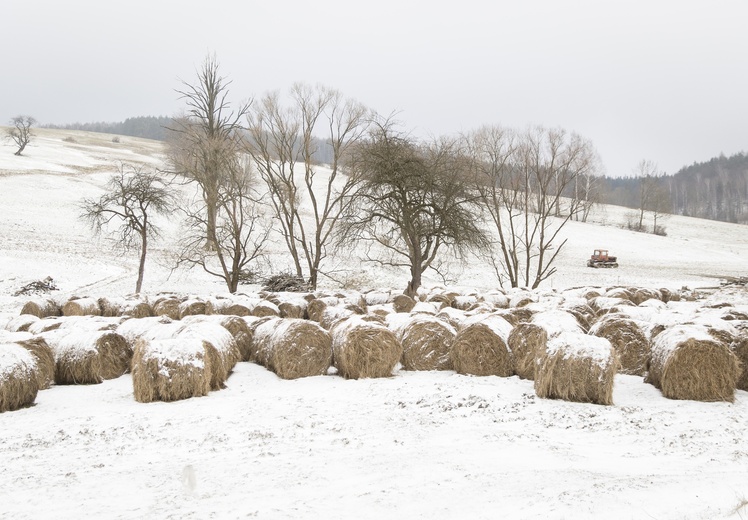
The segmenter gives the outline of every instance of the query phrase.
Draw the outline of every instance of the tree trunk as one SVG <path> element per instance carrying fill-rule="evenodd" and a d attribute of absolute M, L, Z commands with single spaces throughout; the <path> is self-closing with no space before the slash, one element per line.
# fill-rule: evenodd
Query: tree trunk
<path fill-rule="evenodd" d="M 139 265 L 138 276 L 136 284 L 136 294 L 140 294 L 142 287 L 147 250 L 147 230 L 145 227 L 141 232 L 141 252 Z"/>
<path fill-rule="evenodd" d="M 404 293 L 412 298 L 417 299 L 417 289 L 421 286 L 422 278 L 422 267 L 418 264 L 414 263 L 411 268 L 411 279 Z"/>

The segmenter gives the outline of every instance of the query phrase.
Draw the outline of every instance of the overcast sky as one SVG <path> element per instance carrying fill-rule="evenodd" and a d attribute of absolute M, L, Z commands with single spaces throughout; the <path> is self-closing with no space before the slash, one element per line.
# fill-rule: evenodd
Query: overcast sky
<path fill-rule="evenodd" d="M 286 90 L 296 81 L 330 86 L 386 115 L 396 110 L 406 129 L 419 136 L 451 134 L 492 123 L 522 129 L 530 125 L 562 127 L 588 137 L 595 145 L 610 176 L 629 175 L 641 159 L 653 160 L 668 174 L 696 161 L 748 150 L 748 0 L 473 0 L 443 1 L 379 0 L 375 2 L 279 0 L 250 1 L 228 0 L 25 0 L 1 3 L 2 71 L 0 78 L 0 125 L 19 114 L 30 114 L 42 123 L 115 122 L 134 116 L 175 114 L 184 106 L 173 89 L 195 77 L 195 71 L 207 54 L 216 54 L 223 74 L 233 80 L 230 96 L 237 101 L 260 96 L 270 90 Z"/>

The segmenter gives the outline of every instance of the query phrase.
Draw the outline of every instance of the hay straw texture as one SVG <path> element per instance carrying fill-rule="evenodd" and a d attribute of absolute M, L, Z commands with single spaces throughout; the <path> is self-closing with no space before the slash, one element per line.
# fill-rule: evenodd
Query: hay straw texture
<path fill-rule="evenodd" d="M 508 345 L 512 353 L 513 367 L 514 373 L 523 379 L 534 380 L 537 360 L 541 353 L 545 350 L 548 337 L 547 330 L 539 325 L 528 323 L 521 323 L 514 327 L 508 337 Z"/>
<path fill-rule="evenodd" d="M 484 294 L 482 298 L 484 302 L 488 303 L 494 306 L 494 308 L 500 309 L 504 309 L 509 308 L 510 301 L 507 295 L 501 292 L 490 292 L 485 294 Z"/>
<path fill-rule="evenodd" d="M 300 297 L 281 301 L 278 305 L 281 317 L 286 318 L 290 318 L 303 319 L 307 318 L 307 312 L 308 302 L 304 299 Z"/>
<path fill-rule="evenodd" d="M 87 315 L 100 316 L 102 313 L 97 300 L 93 298 L 87 297 L 67 301 L 62 307 L 62 314 L 65 316 L 83 316 Z"/>
<path fill-rule="evenodd" d="M 110 317 L 127 316 L 135 318 L 139 318 L 148 317 L 153 315 L 153 311 L 150 305 L 146 302 L 137 299 L 115 298 L 99 298 L 98 303 L 103 317 Z"/>
<path fill-rule="evenodd" d="M 534 298 L 531 295 L 524 292 L 518 292 L 510 297 L 509 302 L 509 308 L 520 308 L 535 302 Z"/>
<path fill-rule="evenodd" d="M 371 291 L 363 294 L 367 307 L 375 305 L 384 305 L 392 301 L 392 294 L 388 291 L 379 290 L 377 291 Z"/>
<path fill-rule="evenodd" d="M 449 307 L 445 307 L 439 311 L 436 315 L 437 318 L 448 323 L 450 325 L 457 330 L 460 328 L 461 323 L 467 319 L 466 314 L 462 311 Z"/>
<path fill-rule="evenodd" d="M 246 323 L 249 332 L 248 351 L 245 357 L 243 353 L 243 360 L 261 364 L 258 360 L 258 344 L 266 333 L 261 330 L 259 335 L 256 333 L 258 328 L 265 323 L 270 322 L 275 322 L 281 318 L 270 316 L 263 317 L 247 316 L 240 318 Z"/>
<path fill-rule="evenodd" d="M 426 301 L 435 304 L 439 305 L 440 310 L 444 308 L 451 307 L 454 301 L 454 298 L 459 295 L 456 293 L 433 293 L 428 296 Z"/>
<path fill-rule="evenodd" d="M 199 315 L 186 317 L 182 322 L 187 325 L 192 323 L 205 322 L 214 323 L 224 327 L 233 336 L 240 355 L 239 361 L 249 361 L 251 337 L 252 333 L 247 322 L 241 317 L 233 315 L 222 315 Z"/>
<path fill-rule="evenodd" d="M 136 400 L 143 403 L 155 401 L 174 401 L 207 395 L 211 387 L 211 358 L 207 355 L 205 342 L 195 338 L 152 340 L 140 339 L 136 342 L 132 368 L 133 393 Z"/>
<path fill-rule="evenodd" d="M 453 369 L 450 353 L 453 341 L 456 336 L 456 330 L 447 323 L 433 316 L 422 314 L 411 317 L 400 330 L 398 336 L 403 348 L 402 363 L 404 370 L 449 370 Z"/>
<path fill-rule="evenodd" d="M 58 318 L 60 324 L 59 329 L 80 330 L 94 331 L 101 330 L 116 330 L 120 324 L 128 319 L 127 317 L 112 317 L 92 316 L 71 316 Z"/>
<path fill-rule="evenodd" d="M 275 322 L 272 332 L 263 339 L 264 347 L 263 359 L 267 368 L 283 379 L 293 379 L 312 376 L 324 375 L 332 364 L 332 338 L 329 332 L 316 323 L 307 320 L 286 318 Z"/>
<path fill-rule="evenodd" d="M 741 365 L 741 370 L 736 381 L 736 388 L 742 390 L 748 391 L 748 334 L 745 333 L 738 336 L 731 346 L 731 349 L 738 359 Z"/>
<path fill-rule="evenodd" d="M 601 296 L 591 299 L 589 302 L 590 307 L 594 310 L 597 316 L 615 311 L 617 307 L 634 306 L 632 302 L 628 299 L 613 297 Z"/>
<path fill-rule="evenodd" d="M 152 305 L 154 316 L 166 316 L 173 320 L 178 320 L 180 317 L 180 306 L 181 300 L 172 296 L 170 297 L 162 297 L 154 301 Z"/>
<path fill-rule="evenodd" d="M 134 349 L 135 343 L 139 338 L 151 340 L 168 339 L 173 338 L 179 330 L 186 325 L 179 321 L 174 321 L 165 316 L 160 316 L 126 320 L 117 327 L 116 332 L 124 337 L 131 349 Z"/>
<path fill-rule="evenodd" d="M 406 313 L 412 310 L 416 303 L 414 299 L 404 294 L 399 294 L 393 298 L 393 306 L 396 312 L 404 312 Z"/>
<path fill-rule="evenodd" d="M 67 318 L 63 317 L 48 317 L 39 320 L 33 323 L 28 327 L 27 332 L 35 335 L 51 330 L 59 329 L 63 322 Z"/>
<path fill-rule="evenodd" d="M 652 299 L 660 301 L 662 300 L 662 295 L 660 291 L 656 289 L 642 288 L 638 288 L 633 291 L 630 299 L 635 305 L 639 305 L 648 300 Z"/>
<path fill-rule="evenodd" d="M 484 376 L 494 375 L 504 377 L 510 377 L 513 373 L 513 365 L 511 352 L 507 344 L 508 338 L 512 327 L 503 317 L 492 314 L 468 318 L 462 325 L 453 342 L 450 354 L 455 371 L 461 374 Z"/>
<path fill-rule="evenodd" d="M 649 370 L 644 381 L 655 385 L 666 398 L 702 401 L 724 401 L 733 402 L 736 383 L 740 373 L 739 361 L 735 354 L 725 345 L 715 340 L 704 328 L 693 325 L 677 325 L 663 331 L 653 340 Z"/>
<path fill-rule="evenodd" d="M 616 351 L 621 363 L 619 372 L 624 374 L 644 376 L 646 372 L 651 350 L 649 341 L 643 329 L 635 321 L 624 316 L 612 314 L 603 317 L 590 329 L 589 334 L 607 339 Z"/>
<path fill-rule="evenodd" d="M 175 339 L 198 339 L 204 343 L 207 356 L 210 360 L 211 370 L 210 386 L 212 390 L 217 390 L 225 387 L 225 383 L 237 362 L 242 358 L 232 334 L 222 326 L 216 323 L 204 322 L 198 322 L 186 326 L 176 334 Z"/>
<path fill-rule="evenodd" d="M 338 371 L 339 375 L 347 379 L 353 379 L 387 377 L 391 376 L 395 367 L 401 359 L 403 350 L 402 346 L 393 332 L 383 325 L 375 322 L 367 321 L 362 316 L 353 316 L 336 325 L 332 331 L 333 362 Z"/>
<path fill-rule="evenodd" d="M 23 315 L 11 317 L 5 325 L 5 330 L 12 332 L 26 332 L 32 326 L 40 320 L 37 316 L 28 314 L 21 314 Z"/>
<path fill-rule="evenodd" d="M 35 298 L 26 302 L 22 308 L 20 314 L 26 314 L 33 315 L 39 318 L 53 317 L 62 315 L 62 309 L 54 300 L 43 298 Z"/>
<path fill-rule="evenodd" d="M 26 349 L 34 356 L 36 363 L 36 374 L 39 391 L 40 390 L 49 388 L 54 381 L 55 375 L 55 360 L 52 350 L 44 339 L 38 335 L 27 339 L 20 339 L 14 342 Z"/>
<path fill-rule="evenodd" d="M 181 319 L 187 316 L 198 315 L 202 315 L 206 314 L 206 304 L 204 300 L 198 299 L 192 298 L 194 299 L 188 299 L 180 303 L 178 309 L 179 314 L 179 318 Z"/>
<path fill-rule="evenodd" d="M 331 330 L 335 324 L 357 314 L 354 310 L 344 306 L 327 306 L 322 312 L 319 317 L 319 323 L 325 330 Z"/>
<path fill-rule="evenodd" d="M 612 405 L 613 386 L 618 364 L 616 353 L 609 341 L 604 338 L 573 332 L 563 332 L 548 339 L 546 347 L 541 353 L 537 363 L 534 387 L 538 397 L 604 405 Z"/>
<path fill-rule="evenodd" d="M 103 381 L 100 355 L 93 343 L 82 339 L 79 334 L 57 329 L 46 332 L 41 335 L 53 351 L 55 362 L 55 384 L 98 384 Z"/>
<path fill-rule="evenodd" d="M 254 327 L 251 323 L 249 328 L 253 331 L 252 344 L 250 351 L 250 361 L 261 365 L 267 367 L 269 363 L 271 344 L 271 339 L 276 327 L 281 323 L 282 319 L 277 317 L 263 317 Z"/>
<path fill-rule="evenodd" d="M 6 344 L 0 343 L 0 413 L 14 410 L 33 405 L 39 389 L 36 360 L 32 354 L 21 346 L 14 343 Z"/>
<path fill-rule="evenodd" d="M 460 310 L 468 310 L 479 303 L 478 297 L 474 295 L 461 295 L 455 297 L 452 306 Z M 494 306 L 489 306 L 492 308 Z"/>
<path fill-rule="evenodd" d="M 550 336 L 564 332 L 569 332 L 580 333 L 584 332 L 574 315 L 564 310 L 558 309 L 540 312 L 533 315 L 529 322 L 544 327 Z"/>
<path fill-rule="evenodd" d="M 621 287 L 614 287 L 607 290 L 604 295 L 605 297 L 612 298 L 631 300 L 633 295 L 633 291 L 629 289 Z"/>

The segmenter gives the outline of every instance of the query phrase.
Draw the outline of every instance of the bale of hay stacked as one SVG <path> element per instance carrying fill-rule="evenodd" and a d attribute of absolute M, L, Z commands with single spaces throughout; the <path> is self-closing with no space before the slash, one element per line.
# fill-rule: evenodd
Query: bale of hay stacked
<path fill-rule="evenodd" d="M 457 333 L 453 327 L 444 321 L 428 314 L 419 314 L 411 317 L 405 325 L 400 328 L 397 336 L 403 348 L 402 365 L 405 370 L 451 370 L 453 367 L 450 355 L 452 345 Z"/>
<path fill-rule="evenodd" d="M 15 410 L 32 405 L 36 398 L 39 388 L 39 379 L 36 359 L 26 348 L 14 343 L 0 343 L 0 413 Z"/>
<path fill-rule="evenodd" d="M 308 303 L 303 297 L 294 297 L 279 301 L 278 308 L 280 312 L 280 316 L 283 318 L 307 319 L 307 309 Z"/>
<path fill-rule="evenodd" d="M 198 315 L 206 315 L 206 303 L 202 299 L 196 298 L 190 298 L 181 302 L 178 307 L 179 319 L 182 319 L 187 316 Z"/>
<path fill-rule="evenodd" d="M 153 315 L 153 310 L 147 302 L 138 299 L 128 298 L 98 298 L 98 304 L 101 310 L 102 317 L 113 317 L 128 316 L 134 318 L 139 318 L 148 317 Z"/>
<path fill-rule="evenodd" d="M 583 330 L 575 316 L 565 310 L 559 309 L 554 309 L 535 313 L 530 320 L 531 323 L 541 326 L 548 332 L 549 337 L 564 332 L 583 333 Z"/>
<path fill-rule="evenodd" d="M 450 355 L 454 368 L 458 373 L 481 376 L 493 375 L 507 377 L 513 375 L 513 365 L 511 353 L 508 346 L 508 337 L 512 327 L 504 318 L 495 314 L 475 316 L 467 319 L 463 323 L 452 344 Z"/>
<path fill-rule="evenodd" d="M 496 309 L 505 309 L 510 307 L 510 301 L 506 294 L 502 292 L 493 291 L 483 294 L 483 301 L 492 305 Z"/>
<path fill-rule="evenodd" d="M 41 334 L 51 348 L 55 359 L 55 384 L 99 384 L 105 379 L 112 379 L 120 376 L 128 371 L 132 357 L 132 350 L 123 336 L 113 331 L 75 331 L 58 329 Z"/>
<path fill-rule="evenodd" d="M 207 395 L 211 388 L 211 377 L 212 373 L 211 358 L 207 353 L 205 342 L 196 338 L 182 338 L 178 339 L 152 340 L 141 339 L 137 340 L 132 365 L 133 394 L 136 400 L 145 403 L 159 400 L 168 402 Z"/>
<path fill-rule="evenodd" d="M 41 319 L 49 317 L 56 317 L 62 315 L 62 309 L 60 305 L 52 299 L 46 298 L 35 298 L 26 302 L 22 308 L 20 314 L 24 314 L 33 315 Z"/>
<path fill-rule="evenodd" d="M 410 312 L 411 315 L 419 314 L 436 315 L 439 311 L 433 302 L 424 302 L 418 301 L 413 307 Z"/>
<path fill-rule="evenodd" d="M 20 345 L 31 353 L 36 360 L 38 384 L 40 390 L 49 388 L 54 380 L 55 362 L 53 353 L 50 347 L 42 337 L 26 332 L 11 332 L 0 330 L 0 343 L 14 343 Z"/>
<path fill-rule="evenodd" d="M 548 334 L 545 328 L 539 325 L 532 323 L 519 323 L 511 331 L 508 337 L 508 346 L 512 353 L 513 368 L 513 372 L 521 378 L 524 379 L 534 380 L 537 360 L 542 353 L 544 352 L 548 338 Z"/>
<path fill-rule="evenodd" d="M 407 313 L 411 311 L 417 302 L 414 299 L 407 295 L 403 294 L 399 294 L 393 298 L 393 304 L 395 311 L 399 313 L 402 312 Z"/>
<path fill-rule="evenodd" d="M 470 309 L 479 303 L 477 295 L 460 295 L 455 297 L 452 306 L 457 309 L 461 310 L 466 311 Z M 489 307 L 493 310 L 492 306 Z"/>
<path fill-rule="evenodd" d="M 10 318 L 5 324 L 5 330 L 12 332 L 26 332 L 28 329 L 41 320 L 37 316 L 29 314 L 22 314 L 22 315 L 10 317 Z"/>
<path fill-rule="evenodd" d="M 186 326 L 192 323 L 205 322 L 215 323 L 225 328 L 233 337 L 239 352 L 240 357 L 239 361 L 249 361 L 251 342 L 251 333 L 248 323 L 241 317 L 234 315 L 223 315 L 218 314 L 214 315 L 199 315 L 186 317 L 183 321 Z"/>
<path fill-rule="evenodd" d="M 736 388 L 742 390 L 748 391 L 748 333 L 742 332 L 730 346 L 732 351 L 740 362 L 741 369 L 736 381 Z"/>
<path fill-rule="evenodd" d="M 94 331 L 101 330 L 116 330 L 120 324 L 129 319 L 128 317 L 118 316 L 120 317 L 113 317 L 93 316 L 90 315 L 86 316 L 69 316 L 58 318 L 59 322 L 59 329 L 82 330 Z"/>
<path fill-rule="evenodd" d="M 152 340 L 165 339 L 173 338 L 179 330 L 185 326 L 183 322 L 173 320 L 166 315 L 136 319 L 132 319 L 124 321 L 117 327 L 116 332 L 124 337 L 131 349 L 133 349 L 137 340 L 141 338 Z"/>
<path fill-rule="evenodd" d="M 468 316 L 462 311 L 449 307 L 445 307 L 439 311 L 436 315 L 437 318 L 444 321 L 457 330 L 459 329 L 462 323 L 466 320 Z"/>
<path fill-rule="evenodd" d="M 87 316 L 85 315 L 97 316 L 101 316 L 101 310 L 98 303 L 98 300 L 90 297 L 83 298 L 80 298 L 68 300 L 62 307 L 62 312 L 63 316 Z"/>
<path fill-rule="evenodd" d="M 272 327 L 272 331 L 265 336 L 261 330 L 263 346 L 262 360 L 267 368 L 283 379 L 294 379 L 320 375 L 324 375 L 332 364 L 332 338 L 329 332 L 316 323 L 311 321 L 300 319 L 288 318 L 277 320 Z"/>
<path fill-rule="evenodd" d="M 250 312 L 250 315 L 258 317 L 271 316 L 275 317 L 279 317 L 281 313 L 277 305 L 267 300 L 259 300 L 253 307 Z"/>
<path fill-rule="evenodd" d="M 633 307 L 634 305 L 629 299 L 613 297 L 601 296 L 600 297 L 592 298 L 589 302 L 590 307 L 594 310 L 596 315 L 600 316 L 607 313 L 618 312 L 620 308 Z"/>
<path fill-rule="evenodd" d="M 153 313 L 154 317 L 165 316 L 173 320 L 177 320 L 180 319 L 180 309 L 181 299 L 173 295 L 169 295 L 167 296 L 162 296 L 156 299 L 152 305 Z"/>
<path fill-rule="evenodd" d="M 645 288 L 637 288 L 632 292 L 630 299 L 635 305 L 639 305 L 648 300 L 652 300 L 662 301 L 662 295 L 659 290 L 655 289 Z"/>
<path fill-rule="evenodd" d="M 455 297 L 459 295 L 458 293 L 450 292 L 437 292 L 429 295 L 426 300 L 428 302 L 439 306 L 439 310 L 446 308 L 451 308 L 453 304 Z"/>
<path fill-rule="evenodd" d="M 612 397 L 614 380 L 618 365 L 618 360 L 614 349 L 607 339 L 576 332 L 562 332 L 548 339 L 546 347 L 541 354 L 537 364 L 534 385 L 536 393 L 540 398 L 560 399 L 570 401 L 609 405 L 613 403 Z"/>
<path fill-rule="evenodd" d="M 589 334 L 607 339 L 616 351 L 621 363 L 619 371 L 624 374 L 643 376 L 646 372 L 651 351 L 650 342 L 643 328 L 635 321 L 623 315 L 617 314 L 610 314 L 603 317 L 590 329 Z"/>
<path fill-rule="evenodd" d="M 662 392 L 663 396 L 673 399 L 683 399 L 701 401 L 724 401 L 733 402 L 736 385 L 740 372 L 739 362 L 734 352 L 725 345 L 715 340 L 704 328 L 694 325 L 677 325 L 660 332 L 653 341 L 649 370 L 644 381 L 652 384 Z"/>
<path fill-rule="evenodd" d="M 342 377 L 349 379 L 389 377 L 402 356 L 403 349 L 395 334 L 382 324 L 365 320 L 363 316 L 353 316 L 335 325 L 332 331 L 333 363 Z"/>
<path fill-rule="evenodd" d="M 218 390 L 225 387 L 225 383 L 237 362 L 242 358 L 232 334 L 222 326 L 215 323 L 205 322 L 199 322 L 187 325 L 178 331 L 174 339 L 196 339 L 203 342 L 211 367 L 211 376 L 210 385 L 212 390 Z"/>

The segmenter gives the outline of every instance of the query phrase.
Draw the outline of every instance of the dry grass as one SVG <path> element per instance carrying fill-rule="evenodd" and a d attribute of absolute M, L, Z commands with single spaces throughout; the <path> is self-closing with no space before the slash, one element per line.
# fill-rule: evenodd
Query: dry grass
<path fill-rule="evenodd" d="M 325 374 L 332 363 L 332 338 L 329 332 L 316 323 L 301 319 L 286 318 L 277 322 L 272 333 L 268 339 L 266 359 L 266 367 L 274 372 L 282 379 L 294 379 Z"/>
<path fill-rule="evenodd" d="M 24 314 L 33 315 L 39 318 L 62 316 L 62 308 L 52 299 L 37 298 L 32 300 L 27 301 L 22 308 L 20 314 Z"/>
<path fill-rule="evenodd" d="M 612 405 L 613 384 L 618 365 L 617 357 L 613 348 L 607 340 L 579 333 L 564 332 L 549 339 L 548 344 L 539 357 L 535 375 L 535 390 L 538 397 L 604 405 Z"/>
<path fill-rule="evenodd" d="M 466 321 L 455 337 L 450 354 L 455 371 L 461 374 L 484 376 L 494 375 L 504 377 L 513 376 L 513 365 L 511 353 L 507 345 L 508 337 L 512 326 L 503 318 L 497 315 L 486 315 L 479 317 L 480 321 Z"/>
<path fill-rule="evenodd" d="M 211 379 L 210 383 L 212 391 L 225 388 L 225 382 L 236 364 L 241 358 L 241 354 L 231 333 L 225 328 L 217 323 L 203 322 L 198 322 L 187 325 L 176 333 L 175 339 L 198 339 L 204 343 L 206 354 L 210 360 L 211 370 Z"/>
<path fill-rule="evenodd" d="M 97 316 L 101 316 L 101 310 L 96 299 L 86 297 L 88 298 L 81 298 L 67 301 L 62 307 L 62 314 L 65 316 L 84 316 L 88 315 Z"/>
<path fill-rule="evenodd" d="M 401 330 L 399 334 L 399 339 L 403 348 L 402 363 L 404 370 L 451 370 L 453 367 L 450 355 L 452 344 L 456 335 L 455 328 L 443 321 L 433 316 L 420 314 L 413 317 Z"/>
<path fill-rule="evenodd" d="M 538 325 L 530 323 L 522 323 L 513 328 L 508 338 L 508 345 L 512 353 L 513 365 L 513 372 L 522 379 L 535 380 L 536 360 L 545 349 L 548 337 L 546 330 L 542 327 Z"/>
<path fill-rule="evenodd" d="M 645 381 L 660 389 L 666 398 L 702 401 L 724 401 L 733 402 L 736 385 L 740 372 L 738 357 L 725 345 L 715 340 L 704 330 L 696 326 L 680 325 L 665 330 L 659 334 L 653 343 L 651 360 Z"/>
<path fill-rule="evenodd" d="M 623 316 L 610 314 L 600 319 L 590 330 L 590 334 L 608 339 L 616 351 L 621 363 L 620 372 L 624 374 L 643 376 L 646 372 L 649 361 L 651 350 L 650 343 L 643 329 L 634 321 Z"/>
<path fill-rule="evenodd" d="M 36 336 L 29 339 L 16 341 L 16 343 L 24 348 L 34 356 L 36 363 L 36 372 L 38 383 L 38 389 L 40 390 L 49 388 L 55 377 L 55 360 L 52 350 L 47 343 L 42 337 Z"/>
<path fill-rule="evenodd" d="M 174 401 L 207 395 L 211 387 L 211 359 L 206 353 L 206 346 L 200 339 L 182 339 L 152 340 L 139 339 L 136 343 L 132 366 L 133 393 L 136 400 L 145 403 L 155 401 Z"/>
<path fill-rule="evenodd" d="M 98 384 L 103 381 L 102 374 L 101 358 L 93 343 L 82 339 L 78 334 L 58 329 L 41 334 L 52 350 L 55 358 L 55 383 L 59 385 L 78 384 Z"/>
<path fill-rule="evenodd" d="M 382 324 L 365 320 L 359 316 L 354 316 L 337 324 L 332 331 L 333 363 L 342 377 L 350 379 L 389 377 L 402 356 L 403 349 L 401 344 L 393 333 Z"/>
<path fill-rule="evenodd" d="M 736 382 L 736 388 L 742 390 L 748 391 L 748 334 L 742 334 L 732 343 L 731 348 L 732 351 L 738 359 L 741 365 L 741 370 Z"/>
<path fill-rule="evenodd" d="M 39 389 L 39 380 L 35 358 L 29 351 L 16 343 L 0 344 L 0 413 L 19 409 L 25 407 L 31 406 L 34 402 Z"/>

